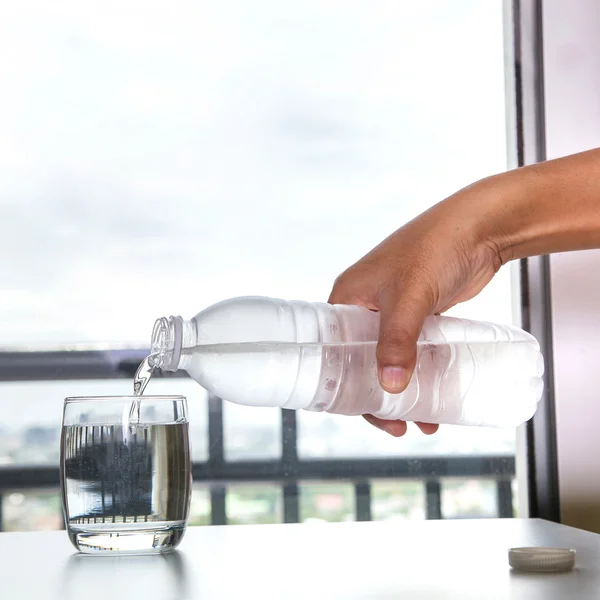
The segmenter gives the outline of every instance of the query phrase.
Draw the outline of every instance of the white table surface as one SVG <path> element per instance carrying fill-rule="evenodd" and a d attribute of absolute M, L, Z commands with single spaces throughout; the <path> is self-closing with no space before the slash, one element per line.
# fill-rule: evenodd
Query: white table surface
<path fill-rule="evenodd" d="M 26 599 L 103 600 L 269 599 L 286 600 L 343 599 L 478 599 L 574 600 L 600 597 L 600 535 L 539 520 L 497 519 L 489 520 L 204 527 L 190 527 L 178 551 L 171 554 L 141 557 L 85 556 L 75 552 L 64 532 L 0 533 L 0 598 L 14 600 Z M 524 574 L 511 571 L 507 562 L 507 548 L 521 545 L 550 545 L 576 548 L 576 570 L 563 574 Z"/>

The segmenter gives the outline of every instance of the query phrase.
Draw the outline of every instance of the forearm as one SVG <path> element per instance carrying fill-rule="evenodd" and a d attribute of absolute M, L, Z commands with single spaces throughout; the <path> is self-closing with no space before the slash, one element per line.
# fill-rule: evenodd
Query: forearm
<path fill-rule="evenodd" d="M 470 188 L 476 194 L 470 195 L 480 199 L 475 210 L 483 217 L 490 239 L 498 248 L 502 262 L 525 257 L 565 251 L 600 248 L 600 149 L 598 149 L 516 170 L 490 178 Z M 480 185 L 489 192 L 481 196 Z M 489 199 L 489 203 L 480 201 L 483 196 Z"/>

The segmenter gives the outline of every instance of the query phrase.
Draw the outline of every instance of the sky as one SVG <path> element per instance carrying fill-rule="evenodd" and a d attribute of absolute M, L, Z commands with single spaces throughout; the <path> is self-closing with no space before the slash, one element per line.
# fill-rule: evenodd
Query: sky
<path fill-rule="evenodd" d="M 0 5 L 0 348 L 114 344 L 147 346 L 155 318 L 176 313 L 189 318 L 215 301 L 244 294 L 325 301 L 336 276 L 399 226 L 463 186 L 507 168 L 502 7 L 500 0 L 252 0 L 175 0 L 159 2 L 155 0 L 22 0 Z M 315 436 L 300 439 L 301 453 L 410 453 L 424 445 L 456 452 L 505 451 L 514 441 L 514 432 L 444 428 L 433 440 L 412 431 L 402 446 L 356 419 L 330 420 L 328 415 L 300 415 L 301 427 L 327 427 L 327 448 L 314 448 Z M 63 396 L 102 393 L 129 393 L 129 381 L 75 382 L 1 383 L 3 426 L 58 425 Z M 513 322 L 510 271 L 505 268 L 478 298 L 454 310 L 456 315 L 505 323 Z M 250 426 L 270 427 L 276 440 L 278 412 L 226 406 L 226 427 L 239 432 Z M 190 413 L 200 441 L 205 424 L 204 395 L 195 383 L 179 381 L 175 385 L 190 397 Z M 158 380 L 150 385 L 162 390 L 166 384 Z"/>
<path fill-rule="evenodd" d="M 388 1 L 288 0 L 153 1 L 25 0 L 0 4 L 0 256 L 0 346 L 24 346 L 109 343 L 147 344 L 155 318 L 172 313 L 190 317 L 219 299 L 246 294 L 325 301 L 336 276 L 395 229 L 432 204 L 477 179 L 506 169 L 506 132 L 501 1 L 466 0 Z M 461 316 L 511 322 L 510 276 L 506 269 L 479 299 L 459 311 Z"/>

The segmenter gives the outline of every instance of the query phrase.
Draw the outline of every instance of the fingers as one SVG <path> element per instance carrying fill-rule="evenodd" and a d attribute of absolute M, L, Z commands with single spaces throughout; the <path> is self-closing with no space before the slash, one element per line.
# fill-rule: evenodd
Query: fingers
<path fill-rule="evenodd" d="M 402 392 L 408 384 L 416 363 L 417 343 L 426 317 L 433 312 L 434 304 L 431 289 L 414 277 L 408 276 L 374 295 L 372 291 L 380 286 L 370 286 L 371 292 L 365 295 L 365 288 L 363 278 L 354 273 L 352 268 L 337 278 L 328 302 L 335 304 L 357 304 L 379 311 L 381 316 L 379 339 L 377 347 L 377 358 L 379 378 L 383 389 L 393 394 Z M 365 415 L 365 419 L 371 424 L 395 437 L 403 436 L 407 430 L 407 422 L 399 420 L 383 420 L 370 415 Z M 438 425 L 425 423 L 416 423 L 423 433 L 429 435 L 438 431 Z"/>
<path fill-rule="evenodd" d="M 432 307 L 430 296 L 426 291 L 417 289 L 407 284 L 404 289 L 399 293 L 391 291 L 382 296 L 380 300 L 380 310 L 381 316 L 379 342 L 377 348 L 377 358 L 380 383 L 385 390 L 391 393 L 401 393 L 408 384 L 416 363 L 417 342 L 426 317 L 431 313 Z"/>
<path fill-rule="evenodd" d="M 437 432 L 439 428 L 439 424 L 425 423 L 421 423 L 417 422 L 416 424 L 422 432 L 426 435 L 431 435 Z"/>
<path fill-rule="evenodd" d="M 373 291 L 368 292 L 366 291 L 374 287 L 369 284 L 360 273 L 354 273 L 352 268 L 350 268 L 336 279 L 328 300 L 329 304 L 335 304 L 358 305 L 374 310 L 378 308 L 372 300 Z"/>
<path fill-rule="evenodd" d="M 395 420 L 386 420 L 380 419 L 371 415 L 364 415 L 364 418 L 367 422 L 381 430 L 395 437 L 401 437 L 407 432 L 407 424 L 405 421 Z M 429 435 L 436 433 L 440 425 L 427 423 L 415 423 L 424 434 Z"/>
<path fill-rule="evenodd" d="M 363 415 L 365 420 L 375 427 L 395 437 L 401 437 L 407 432 L 407 425 L 405 421 L 393 420 L 386 420 L 380 419 L 371 415 Z"/>

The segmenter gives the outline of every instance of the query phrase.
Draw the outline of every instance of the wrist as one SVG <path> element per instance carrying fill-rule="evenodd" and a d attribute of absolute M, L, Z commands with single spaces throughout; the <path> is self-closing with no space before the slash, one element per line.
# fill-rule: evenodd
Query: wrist
<path fill-rule="evenodd" d="M 449 197 L 444 203 L 449 223 L 456 223 L 453 227 L 463 240 L 469 253 L 473 251 L 482 256 L 492 257 L 495 270 L 515 257 L 514 252 L 515 241 L 518 237 L 518 228 L 514 218 L 514 212 L 511 207 L 512 199 L 517 193 L 513 188 L 514 184 L 504 179 L 505 173 L 500 176 L 493 176 L 479 181 Z"/>
<path fill-rule="evenodd" d="M 447 209 L 446 217 L 453 223 L 454 235 L 459 231 L 468 232 L 470 245 L 494 254 L 497 268 L 511 260 L 559 252 L 600 248 L 600 149 L 517 169 L 484 179 L 450 197 L 444 203 Z"/>
<path fill-rule="evenodd" d="M 492 251 L 497 258 L 498 267 L 516 259 L 530 255 L 530 245 L 543 236 L 544 223 L 537 218 L 535 207 L 535 198 L 542 192 L 543 180 L 533 169 L 517 169 L 481 180 L 468 188 L 465 199 L 465 212 L 469 217 L 476 245 Z"/>

